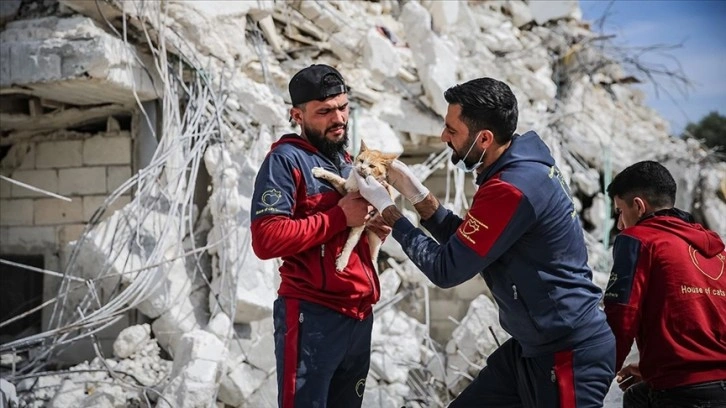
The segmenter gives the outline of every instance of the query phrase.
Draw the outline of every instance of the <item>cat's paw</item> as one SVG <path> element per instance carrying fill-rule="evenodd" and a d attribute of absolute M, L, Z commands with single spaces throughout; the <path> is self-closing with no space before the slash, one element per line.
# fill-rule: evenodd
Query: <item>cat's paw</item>
<path fill-rule="evenodd" d="M 344 270 L 347 263 L 347 261 L 345 265 L 343 262 L 343 261 L 342 257 L 338 257 L 335 264 L 336 266 L 336 270 L 337 272 L 341 272 Z"/>
<path fill-rule="evenodd" d="M 317 178 L 319 178 L 321 177 L 325 174 L 326 170 L 320 167 L 314 167 L 311 169 L 311 173 Z"/>

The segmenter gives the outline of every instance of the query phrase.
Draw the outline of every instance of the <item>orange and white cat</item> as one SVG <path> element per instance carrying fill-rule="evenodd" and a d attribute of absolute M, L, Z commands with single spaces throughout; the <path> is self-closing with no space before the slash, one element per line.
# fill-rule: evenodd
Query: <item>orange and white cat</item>
<path fill-rule="evenodd" d="M 388 190 L 389 194 L 393 195 L 393 189 L 386 181 L 388 169 L 392 162 L 398 157 L 394 154 L 386 154 L 377 150 L 369 149 L 361 140 L 361 148 L 353 163 L 353 168 L 348 178 L 344 179 L 338 175 L 319 167 L 315 167 L 311 170 L 314 177 L 329 181 L 340 194 L 344 195 L 350 192 L 358 191 L 357 181 L 352 172 L 357 171 L 361 176 L 366 177 L 370 175 L 383 184 Z M 339 273 L 344 269 L 348 262 L 353 249 L 358 242 L 365 228 L 364 224 L 363 226 L 352 228 L 343 249 L 336 260 L 336 269 Z M 382 242 L 375 233 L 368 231 L 367 236 L 374 267 L 377 267 L 377 258 Z"/>

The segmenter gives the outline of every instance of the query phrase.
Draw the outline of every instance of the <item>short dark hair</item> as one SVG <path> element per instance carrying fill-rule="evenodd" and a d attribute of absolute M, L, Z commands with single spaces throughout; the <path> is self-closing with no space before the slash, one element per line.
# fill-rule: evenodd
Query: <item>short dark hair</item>
<path fill-rule="evenodd" d="M 446 90 L 444 96 L 448 104 L 457 104 L 461 106 L 461 119 L 469 129 L 470 135 L 485 129 L 491 130 L 498 144 L 504 144 L 510 141 L 517 127 L 518 115 L 517 101 L 509 86 L 502 82 L 494 79 L 485 77 L 472 80 L 462 84 L 458 84 Z"/>
<path fill-rule="evenodd" d="M 670 172 L 660 163 L 653 161 L 642 161 L 629 166 L 617 175 L 615 177 L 607 188 L 608 195 L 611 199 L 616 196 L 625 201 L 630 205 L 636 196 L 644 198 L 649 204 L 657 209 L 667 208 L 671 208 L 675 205 L 676 183 Z"/>

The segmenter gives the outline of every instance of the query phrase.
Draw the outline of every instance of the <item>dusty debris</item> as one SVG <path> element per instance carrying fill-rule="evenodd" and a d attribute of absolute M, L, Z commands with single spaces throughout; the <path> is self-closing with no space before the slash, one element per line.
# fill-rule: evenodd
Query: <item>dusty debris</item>
<path fill-rule="evenodd" d="M 602 186 L 607 178 L 637 159 L 653 158 L 679 170 L 679 206 L 698 211 L 710 226 L 724 235 L 723 164 L 713 165 L 700 145 L 669 137 L 666 122 L 646 106 L 621 69 L 584 43 L 595 35 L 582 25 L 577 1 L 548 2 L 546 10 L 529 2 L 306 2 L 246 2 L 227 8 L 224 2 L 86 1 L 60 0 L 60 7 L 46 5 L 32 14 L 27 3 L 18 10 L 3 8 L 2 18 L 12 19 L 0 34 L 1 66 L 0 146 L 10 146 L 0 165 L 1 176 L 42 189 L 30 192 L 0 179 L 2 213 L 0 253 L 40 253 L 51 261 L 33 271 L 51 276 L 58 290 L 28 313 L 45 313 L 42 330 L 1 340 L 3 390 L 14 386 L 20 406 L 153 406 L 206 407 L 212 403 L 258 408 L 276 406 L 276 381 L 271 308 L 278 284 L 275 261 L 259 261 L 249 249 L 249 201 L 256 170 L 274 139 L 292 130 L 286 116 L 288 75 L 315 61 L 337 66 L 351 85 L 354 110 L 349 130 L 354 150 L 360 141 L 384 151 L 401 153 L 447 207 L 463 213 L 472 190 L 468 179 L 448 165 L 448 153 L 439 140 L 446 106 L 442 92 L 456 83 L 486 74 L 509 82 L 520 104 L 519 132 L 535 128 L 547 142 L 569 183 L 584 226 L 595 282 L 604 287 L 609 269 L 608 239 L 612 225 Z M 507 337 L 498 324 L 496 308 L 481 279 L 447 292 L 433 288 L 390 239 L 381 260 L 382 301 L 376 306 L 371 367 L 363 406 L 444 406 L 466 385 L 489 353 Z M 87 361 L 51 371 L 59 353 L 81 343 L 93 353 Z M 43 192 L 70 199 L 72 205 L 62 206 Z M 595 60 L 608 62 L 595 72 L 589 71 Z"/>

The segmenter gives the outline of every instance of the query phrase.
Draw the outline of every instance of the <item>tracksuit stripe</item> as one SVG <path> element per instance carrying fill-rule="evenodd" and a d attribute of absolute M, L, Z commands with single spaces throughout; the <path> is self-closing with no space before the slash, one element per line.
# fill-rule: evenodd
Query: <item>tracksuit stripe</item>
<path fill-rule="evenodd" d="M 294 408 L 297 371 L 299 336 L 299 317 L 300 313 L 299 309 L 299 301 L 295 299 L 285 299 L 285 323 L 286 327 L 283 370 L 282 401 L 282 408 Z"/>
<path fill-rule="evenodd" d="M 560 401 L 559 408 L 576 408 L 576 406 L 573 360 L 573 354 L 572 349 L 555 353 L 555 375 L 559 392 L 559 399 Z"/>

